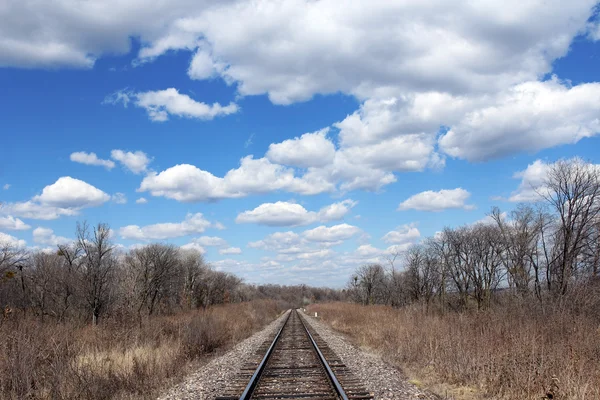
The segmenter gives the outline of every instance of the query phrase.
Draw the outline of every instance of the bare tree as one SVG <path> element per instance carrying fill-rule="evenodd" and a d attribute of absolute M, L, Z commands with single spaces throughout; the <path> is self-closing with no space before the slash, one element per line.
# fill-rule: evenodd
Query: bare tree
<path fill-rule="evenodd" d="M 156 305 L 162 298 L 167 296 L 175 281 L 177 270 L 179 266 L 179 256 L 177 248 L 171 245 L 157 244 L 151 244 L 142 248 L 133 250 L 127 258 L 127 263 L 134 272 L 135 276 L 135 291 L 138 303 L 137 308 L 137 314 L 141 316 L 142 309 L 145 308 L 148 315 L 152 315 Z"/>
<path fill-rule="evenodd" d="M 61 293 L 60 310 L 58 316 L 60 321 L 64 320 L 71 307 L 78 288 L 78 281 L 80 278 L 83 250 L 77 243 L 58 245 L 57 255 L 63 259 L 62 267 L 59 272 L 59 276 L 61 288 Z"/>
<path fill-rule="evenodd" d="M 200 252 L 193 250 L 180 251 L 180 258 L 182 282 L 182 303 L 189 308 L 201 306 L 199 299 L 198 292 L 203 276 L 206 276 L 209 269 L 201 253 Z"/>
<path fill-rule="evenodd" d="M 567 292 L 571 280 L 577 271 L 577 263 L 579 258 L 586 246 L 593 231 L 593 227 L 598 219 L 600 212 L 600 175 L 597 167 L 578 158 L 568 160 L 560 160 L 550 167 L 544 188 L 540 193 L 557 215 L 557 225 L 553 239 L 553 249 L 550 253 L 548 266 L 547 283 L 549 289 L 554 292 L 563 295 Z"/>
<path fill-rule="evenodd" d="M 356 280 L 361 293 L 362 301 L 365 305 L 380 303 L 385 301 L 384 295 L 386 286 L 386 277 L 384 268 L 378 264 L 370 264 L 362 266 L 358 269 L 356 275 L 357 279 Z"/>
<path fill-rule="evenodd" d="M 76 234 L 77 238 L 77 245 L 81 248 L 82 252 L 81 280 L 83 297 L 87 305 L 92 317 L 93 324 L 98 324 L 99 318 L 104 311 L 110 301 L 111 282 L 116 265 L 116 261 L 112 253 L 114 248 L 110 240 L 110 230 L 108 225 L 100 223 L 90 231 L 86 222 L 82 224 L 77 224 Z"/>

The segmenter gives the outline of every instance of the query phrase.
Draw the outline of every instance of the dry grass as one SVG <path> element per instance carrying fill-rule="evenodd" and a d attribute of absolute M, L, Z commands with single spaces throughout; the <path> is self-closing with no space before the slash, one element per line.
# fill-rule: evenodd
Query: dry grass
<path fill-rule="evenodd" d="M 310 306 L 310 312 L 318 311 L 321 318 L 335 329 L 348 335 L 361 346 L 381 354 L 384 358 L 405 370 L 410 377 L 450 398 L 465 399 L 482 398 L 536 400 L 543 399 L 550 390 L 554 392 L 554 399 L 566 399 L 579 400 L 600 399 L 600 325 L 597 318 L 557 310 L 543 313 L 531 310 L 525 305 L 499 306 L 487 312 L 438 315 L 427 313 L 421 308 L 394 309 L 384 306 L 362 306 L 344 303 L 331 303 Z"/>
<path fill-rule="evenodd" d="M 170 317 L 157 317 L 149 320 L 140 325 L 133 322 L 126 324 L 109 321 L 97 327 L 70 324 L 42 323 L 29 318 L 16 318 L 11 321 L 5 321 L 0 327 L 0 334 L 3 339 L 0 343 L 0 399 L 138 399 L 155 398 L 157 391 L 174 382 L 187 371 L 192 362 L 201 362 L 214 352 L 224 349 L 245 338 L 275 318 L 280 310 L 274 301 L 256 301 L 248 303 L 219 306 L 203 311 L 192 312 Z"/>

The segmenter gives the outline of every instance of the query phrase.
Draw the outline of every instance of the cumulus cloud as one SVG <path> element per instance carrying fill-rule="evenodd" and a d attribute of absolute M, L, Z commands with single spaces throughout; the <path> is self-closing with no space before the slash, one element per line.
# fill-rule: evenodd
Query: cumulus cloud
<path fill-rule="evenodd" d="M 328 183 L 304 177 L 300 178 L 296 177 L 293 169 L 271 163 L 267 158 L 255 159 L 250 155 L 241 159 L 239 168 L 232 169 L 222 178 L 188 164 L 180 164 L 159 173 L 150 173 L 143 180 L 138 191 L 143 192 L 149 191 L 153 196 L 162 196 L 184 202 L 205 201 L 212 201 L 227 198 L 236 198 L 243 197 L 253 194 L 260 194 L 280 190 L 284 190 L 301 194 L 315 194 L 333 190 L 332 186 Z"/>
<path fill-rule="evenodd" d="M 110 200 L 110 196 L 99 189 L 81 180 L 67 176 L 59 178 L 54 184 L 45 187 L 42 191 L 41 195 L 35 196 L 32 200 L 41 204 L 55 207 L 64 208 L 80 209 L 81 208 L 98 206 Z"/>
<path fill-rule="evenodd" d="M 543 189 L 545 180 L 547 179 L 547 175 L 552 165 L 538 159 L 527 166 L 525 170 L 515 173 L 513 177 L 515 178 L 522 179 L 516 191 L 511 194 L 509 200 L 513 202 L 533 202 L 541 200 L 540 193 Z"/>
<path fill-rule="evenodd" d="M 140 174 L 147 171 L 149 165 L 152 160 L 148 155 L 141 151 L 137 151 L 133 152 L 116 149 L 111 151 L 111 158 L 119 162 L 130 171 L 136 174 Z"/>
<path fill-rule="evenodd" d="M 121 103 L 125 106 L 131 102 L 136 106 L 145 109 L 150 119 L 156 122 L 163 122 L 168 120 L 170 115 L 186 118 L 207 120 L 211 120 L 218 116 L 223 116 L 233 114 L 238 112 L 239 108 L 234 102 L 224 106 L 218 103 L 208 104 L 194 100 L 190 96 L 180 93 L 176 88 L 169 88 L 164 90 L 142 92 L 134 93 L 135 92 L 118 91 L 106 97 L 103 103 L 116 104 Z"/>
<path fill-rule="evenodd" d="M 398 227 L 394 230 L 387 232 L 382 238 L 383 241 L 390 244 L 400 244 L 414 242 L 420 238 L 420 232 L 414 223 L 410 224 L 406 224 Z"/>
<path fill-rule="evenodd" d="M 115 164 L 113 161 L 109 160 L 100 159 L 95 153 L 91 152 L 92 153 L 80 152 L 71 153 L 70 158 L 71 161 L 83 164 L 96 166 L 100 166 L 104 167 L 109 170 L 114 168 Z"/>
<path fill-rule="evenodd" d="M 136 204 L 145 204 L 149 201 L 145 198 L 143 197 L 139 197 L 141 198 L 136 199 Z"/>
<path fill-rule="evenodd" d="M 280 201 L 273 203 L 264 203 L 254 209 L 239 214 L 236 219 L 236 223 L 253 223 L 271 226 L 296 226 L 307 225 L 319 221 L 323 222 L 342 219 L 356 203 L 350 199 L 323 207 L 319 212 L 307 211 L 301 204 Z"/>
<path fill-rule="evenodd" d="M 422 211 L 431 211 L 436 212 L 448 209 L 461 209 L 470 210 L 475 207 L 466 203 L 471 194 L 467 190 L 460 188 L 455 188 L 457 189 L 434 191 L 425 191 L 412 196 L 405 200 L 399 205 L 398 210 L 402 211 L 412 209 Z"/>
<path fill-rule="evenodd" d="M 195 234 L 202 233 L 211 226 L 211 223 L 203 217 L 202 213 L 192 214 L 188 213 L 184 221 L 173 223 L 158 223 L 141 227 L 137 225 L 131 225 L 125 226 L 119 229 L 120 236 L 124 239 L 147 240 L 161 240 L 180 237 Z"/>
<path fill-rule="evenodd" d="M 315 167 L 323 167 L 333 162 L 336 150 L 334 145 L 326 136 L 330 128 L 326 128 L 322 130 L 314 133 L 306 133 L 299 138 L 289 139 L 282 142 L 270 145 L 266 157 L 271 161 L 275 163 L 304 168 Z"/>
<path fill-rule="evenodd" d="M 31 227 L 18 218 L 13 217 L 9 216 L 4 217 L 0 216 L 0 229 L 7 230 L 27 230 L 31 228 Z"/>
<path fill-rule="evenodd" d="M 33 241 L 38 244 L 46 245 L 51 246 L 55 246 L 72 242 L 68 238 L 55 235 L 53 229 L 48 228 L 39 227 L 33 230 Z"/>
<path fill-rule="evenodd" d="M 361 98 L 381 97 L 389 93 L 422 92 L 433 90 L 451 93 L 491 91 L 542 76 L 550 70 L 552 61 L 566 54 L 572 39 L 585 25 L 594 4 L 593 0 L 565 3 L 557 0 L 546 2 L 538 0 L 524 4 L 515 0 L 505 3 L 489 1 L 455 4 L 435 2 L 393 2 L 378 0 L 362 4 L 329 0 L 314 2 L 299 0 L 274 3 L 265 1 L 222 5 L 178 22 L 162 37 L 172 45 L 160 49 L 188 48 L 193 41 L 189 34 L 196 33 L 199 45 L 197 57 L 188 73 L 193 77 L 206 78 L 219 74 L 227 82 L 237 82 L 241 95 L 267 94 L 273 103 L 284 104 L 307 100 L 317 93 L 326 94 L 341 91 Z M 229 29 L 228 21 L 237 20 L 236 30 Z M 259 51 L 247 52 L 250 47 Z"/>
<path fill-rule="evenodd" d="M 7 246 L 22 248 L 26 247 L 26 243 L 27 244 L 25 240 L 19 239 L 11 235 L 6 234 L 2 232 L 0 232 L 0 246 L 5 245 L 9 245 Z"/>
<path fill-rule="evenodd" d="M 222 238 L 218 237 L 202 236 L 203 237 L 196 238 L 191 241 L 194 243 L 196 243 L 202 246 L 209 247 L 222 247 L 227 245 L 227 242 Z"/>
<path fill-rule="evenodd" d="M 571 86 L 555 78 L 542 82 L 533 81 L 520 84 L 500 93 L 492 103 L 466 112 L 456 124 L 440 138 L 439 143 L 442 150 L 451 156 L 463 158 L 472 161 L 479 161 L 524 151 L 532 152 L 564 144 L 575 143 L 584 138 L 600 134 L 600 83 L 589 83 Z"/>
<path fill-rule="evenodd" d="M 26 218 L 49 220 L 56 219 L 62 216 L 68 216 L 77 215 L 81 209 L 99 206 L 110 200 L 111 196 L 97 188 L 81 180 L 67 176 L 59 178 L 54 184 L 44 187 L 41 194 L 35 196 L 29 201 L 0 204 L 0 214 L 9 215 Z"/>
<path fill-rule="evenodd" d="M 309 230 L 303 232 L 303 236 L 309 241 L 322 242 L 334 242 L 342 240 L 346 240 L 362 231 L 358 227 L 347 224 L 340 224 L 329 227 L 322 226 Z"/>
<path fill-rule="evenodd" d="M 229 248 L 224 248 L 219 250 L 219 254 L 224 255 L 237 255 L 242 253 L 242 251 L 240 248 L 234 247 L 227 247 Z"/>

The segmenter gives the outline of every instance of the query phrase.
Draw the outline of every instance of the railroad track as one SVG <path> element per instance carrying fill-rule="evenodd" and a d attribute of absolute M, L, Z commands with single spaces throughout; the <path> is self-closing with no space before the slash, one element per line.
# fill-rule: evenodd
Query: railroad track
<path fill-rule="evenodd" d="M 303 319 L 296 310 L 290 310 L 285 321 L 272 342 L 266 341 L 254 355 L 254 358 L 243 367 L 233 383 L 232 381 L 224 394 L 217 396 L 215 400 L 279 399 L 309 399 L 314 400 L 355 399 L 372 399 L 373 395 L 366 390 L 339 358 Z"/>

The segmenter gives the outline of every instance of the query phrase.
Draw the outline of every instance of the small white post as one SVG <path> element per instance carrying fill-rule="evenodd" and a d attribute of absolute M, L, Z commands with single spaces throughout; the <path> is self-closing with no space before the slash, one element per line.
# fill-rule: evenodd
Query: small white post
<path fill-rule="evenodd" d="M 318 315 L 316 311 L 315 314 L 315 318 L 319 316 Z"/>

